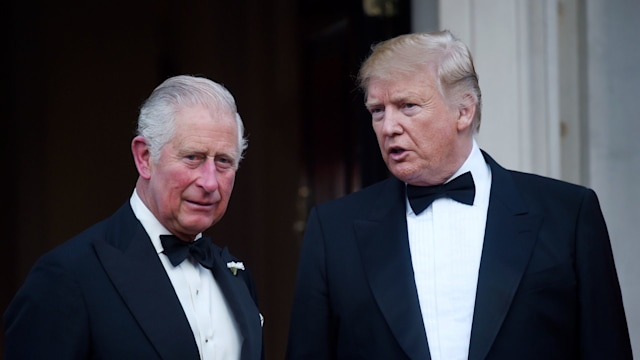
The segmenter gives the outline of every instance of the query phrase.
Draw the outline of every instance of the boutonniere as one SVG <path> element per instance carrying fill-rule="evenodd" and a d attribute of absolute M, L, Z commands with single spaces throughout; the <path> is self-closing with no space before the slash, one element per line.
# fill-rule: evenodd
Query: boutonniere
<path fill-rule="evenodd" d="M 227 263 L 227 266 L 230 270 L 234 276 L 236 276 L 239 269 L 240 270 L 245 270 L 244 264 L 242 262 L 238 262 L 232 261 Z"/>

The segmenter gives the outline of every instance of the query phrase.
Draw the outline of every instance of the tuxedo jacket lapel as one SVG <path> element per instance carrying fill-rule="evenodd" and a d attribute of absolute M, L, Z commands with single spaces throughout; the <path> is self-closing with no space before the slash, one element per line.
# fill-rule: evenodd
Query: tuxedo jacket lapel
<path fill-rule="evenodd" d="M 246 360 L 260 359 L 260 355 L 262 350 L 262 335 L 259 311 L 249 291 L 245 282 L 241 279 L 240 274 L 234 276 L 231 271 L 227 268 L 227 262 L 233 261 L 226 248 L 220 252 L 216 251 L 214 267 L 212 268 L 213 274 L 221 289 L 232 311 L 244 339 L 242 344 L 241 359 Z"/>
<path fill-rule="evenodd" d="M 130 207 L 127 202 L 110 220 L 109 229 L 115 229 L 112 233 L 108 233 L 103 241 L 95 241 L 96 253 L 117 290 L 160 356 L 169 359 L 199 359 L 199 353 L 189 323 L 167 275 L 142 225 L 136 220 Z"/>
<path fill-rule="evenodd" d="M 534 247 L 541 222 L 541 218 L 528 213 L 527 208 L 508 171 L 501 167 L 487 154 L 483 153 L 492 170 L 492 183 L 482 255 L 477 288 L 476 299 L 470 344 L 469 359 L 474 360 L 484 359 L 496 337 L 505 318 L 518 286 L 527 266 Z"/>
<path fill-rule="evenodd" d="M 390 179 L 387 183 L 387 188 L 382 191 L 380 198 L 373 208 L 368 218 L 355 221 L 356 239 L 367 278 L 376 301 L 398 342 L 411 359 L 430 359 L 429 351 L 416 289 L 407 233 L 404 187 L 404 183 L 396 179 Z"/>

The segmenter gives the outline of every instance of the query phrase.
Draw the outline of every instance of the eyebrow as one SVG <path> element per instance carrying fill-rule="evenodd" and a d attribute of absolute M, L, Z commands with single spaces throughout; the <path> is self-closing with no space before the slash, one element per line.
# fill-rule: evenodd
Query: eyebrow
<path fill-rule="evenodd" d="M 390 103 L 407 102 L 411 99 L 413 100 L 410 102 L 415 102 L 421 100 L 420 95 L 412 92 L 402 92 L 404 93 L 394 94 L 389 97 Z M 368 108 L 377 106 L 383 103 L 382 101 L 378 100 L 367 100 L 364 106 Z"/>
<path fill-rule="evenodd" d="M 365 105 L 366 108 L 368 108 L 379 105 L 382 103 L 379 101 L 366 101 L 364 105 Z"/>

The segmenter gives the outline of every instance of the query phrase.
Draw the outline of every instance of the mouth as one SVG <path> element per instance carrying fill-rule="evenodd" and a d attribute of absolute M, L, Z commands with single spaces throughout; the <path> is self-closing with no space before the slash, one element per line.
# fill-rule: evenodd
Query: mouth
<path fill-rule="evenodd" d="M 388 152 L 390 158 L 394 160 L 400 160 L 400 157 L 401 159 L 405 153 L 406 155 L 406 151 L 405 149 L 400 147 L 394 146 L 395 147 L 391 147 Z"/>
<path fill-rule="evenodd" d="M 213 206 L 214 204 L 213 202 L 209 202 L 193 201 L 187 201 L 193 206 L 194 206 L 202 208 L 209 208 Z"/>

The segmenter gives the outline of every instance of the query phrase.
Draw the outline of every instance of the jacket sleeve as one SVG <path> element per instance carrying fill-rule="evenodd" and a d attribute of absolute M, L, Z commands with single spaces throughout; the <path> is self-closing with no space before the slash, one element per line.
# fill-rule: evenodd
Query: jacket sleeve
<path fill-rule="evenodd" d="M 335 347 L 332 340 L 331 312 L 328 295 L 328 289 L 326 279 L 324 243 L 322 229 L 317 211 L 314 207 L 310 213 L 300 255 L 292 310 L 286 359 L 332 359 L 335 353 Z"/>
<path fill-rule="evenodd" d="M 632 359 L 632 353 L 621 292 L 619 284 L 608 232 L 596 194 L 591 190 L 587 190 L 585 194 L 578 219 L 576 245 L 576 265 L 578 277 L 578 283 L 580 314 L 580 350 L 582 359 Z"/>

